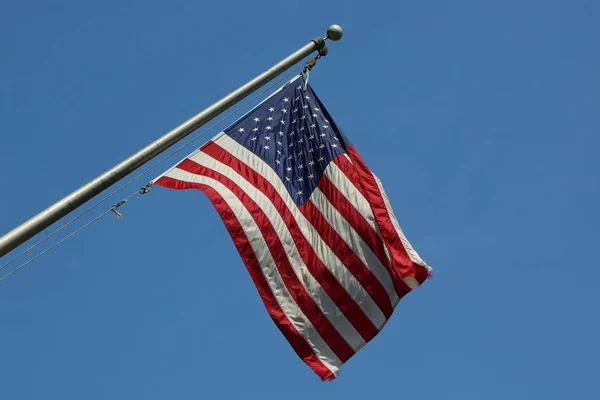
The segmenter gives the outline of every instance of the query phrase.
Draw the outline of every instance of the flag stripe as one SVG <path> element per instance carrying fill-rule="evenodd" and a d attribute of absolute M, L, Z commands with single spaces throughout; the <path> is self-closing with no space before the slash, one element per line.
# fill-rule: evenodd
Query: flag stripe
<path fill-rule="evenodd" d="M 313 225 L 325 243 L 331 248 L 334 253 L 344 264 L 348 270 L 362 285 L 381 310 L 387 319 L 392 314 L 392 303 L 388 294 L 384 287 L 381 283 L 369 269 L 365 267 L 362 260 L 357 256 L 353 250 L 324 217 L 320 210 L 311 201 L 307 201 L 302 207 L 301 211 L 309 222 Z"/>
<path fill-rule="evenodd" d="M 338 210 L 330 203 L 318 188 L 312 193 L 310 202 L 316 207 L 330 226 L 336 226 L 335 230 L 339 236 L 358 258 L 366 269 L 370 271 L 375 278 L 383 287 L 389 298 L 390 304 L 395 304 L 397 300 L 397 296 L 395 292 L 393 282 L 386 268 L 382 265 L 369 247 L 344 218 L 340 214 Z"/>
<path fill-rule="evenodd" d="M 358 212 L 364 219 L 379 240 L 382 240 L 380 231 L 368 202 L 361 192 L 362 191 L 357 190 L 355 183 L 350 180 L 335 161 L 329 165 L 324 175 L 328 178 L 330 182 L 347 200 Z M 387 248 L 382 242 L 383 248 L 387 261 L 387 265 L 390 265 L 391 259 Z M 347 158 L 347 154 L 342 155 Z M 324 192 L 326 195 L 326 191 L 322 189 Z"/>
<path fill-rule="evenodd" d="M 416 272 L 412 262 L 408 256 L 391 222 L 379 190 L 372 173 L 368 169 L 356 151 L 353 150 L 351 145 L 347 149 L 351 162 L 341 156 L 335 160 L 342 171 L 355 183 L 357 188 L 361 191 L 370 204 L 375 218 L 379 225 L 380 231 L 392 258 L 394 267 L 392 271 L 394 277 L 400 279 L 406 276 L 415 276 Z"/>
<path fill-rule="evenodd" d="M 293 237 L 290 231 L 297 227 L 287 207 L 277 207 L 276 203 L 282 203 L 281 199 L 270 198 L 257 188 L 251 185 L 233 169 L 208 155 L 203 153 L 194 156 L 194 160 L 188 159 L 183 162 L 177 167 L 191 173 L 209 176 L 223 183 L 231 190 L 237 193 L 241 190 L 247 194 L 261 209 L 273 227 L 278 227 L 268 234 L 277 235 L 282 245 L 283 255 L 287 257 L 296 277 L 324 314 L 355 352 L 366 344 L 362 335 L 369 336 L 376 334 L 377 330 L 360 309 L 337 282 L 328 270 L 329 279 L 318 281 L 314 277 L 319 275 L 323 271 L 311 248 L 301 234 L 296 230 L 297 234 Z M 347 310 L 344 314 L 332 300 L 341 294 L 346 294 L 346 303 L 341 305 Z M 357 327 L 364 331 L 361 335 L 345 316 L 358 317 L 353 319 L 361 325 Z M 304 253 L 310 252 L 314 257 L 307 257 L 306 261 L 301 257 L 299 249 Z M 334 282 L 338 287 L 333 286 Z"/>
<path fill-rule="evenodd" d="M 246 151 L 236 142 L 224 134 L 215 138 L 219 143 L 211 142 L 203 147 L 204 151 L 219 159 L 234 169 L 249 182 L 261 190 L 270 198 L 281 198 L 286 206 L 293 215 L 303 234 L 323 263 L 332 273 L 378 329 L 384 325 L 387 317 L 383 310 L 386 309 L 387 296 L 383 287 L 375 279 L 375 284 L 371 284 L 371 280 L 365 281 L 373 287 L 370 291 L 365 287 L 365 283 L 352 274 L 348 274 L 348 262 L 356 259 L 346 259 L 340 256 L 338 244 L 317 230 L 294 204 L 283 184 L 270 167 L 253 154 Z M 375 297 L 382 299 L 378 303 Z M 367 269 L 367 274 L 372 276 Z"/>
<path fill-rule="evenodd" d="M 352 163 L 355 167 L 361 183 L 366 187 L 366 191 L 369 195 L 370 203 L 379 225 L 386 244 L 394 261 L 394 265 L 395 269 L 407 285 L 413 289 L 417 287 L 428 278 L 430 268 L 423 261 L 423 266 L 413 261 L 408 253 L 408 249 L 404 247 L 404 242 L 409 242 L 406 240 L 402 240 L 403 235 L 396 228 L 393 221 L 396 217 L 390 213 L 391 208 L 385 201 L 386 197 L 381 192 L 382 187 L 378 179 L 366 165 L 356 150 L 352 146 L 348 146 L 348 153 Z M 395 224 L 399 227 L 397 220 Z"/>
<path fill-rule="evenodd" d="M 343 363 L 354 354 L 354 350 L 344 339 L 339 332 L 325 316 L 296 275 L 284 250 L 282 243 L 271 222 L 258 204 L 247 195 L 249 194 L 227 177 L 215 171 L 206 168 L 190 160 L 184 160 L 178 167 L 177 178 L 182 180 L 191 181 L 202 175 L 210 178 L 222 184 L 236 196 L 244 207 L 248 210 L 261 234 L 268 250 L 262 252 L 269 253 L 269 258 L 273 260 L 276 270 L 271 272 L 274 277 L 281 280 L 296 303 L 311 322 L 330 347 Z M 184 175 L 179 171 L 184 171 L 188 173 Z"/>
<path fill-rule="evenodd" d="M 367 217 L 371 222 L 371 226 L 376 232 L 378 238 L 383 241 L 383 238 L 377 221 L 373 213 L 373 209 L 367 198 L 373 196 L 363 186 L 359 175 L 349 156 L 345 154 L 341 157 L 335 158 L 331 164 L 327 175 L 331 180 L 332 184 L 346 196 L 347 193 L 356 200 L 354 204 L 361 208 L 361 214 Z M 394 267 L 394 264 L 387 246 L 384 240 L 384 252 L 388 262 L 384 264 L 393 280 L 395 289 L 398 297 L 393 305 L 395 306 L 399 300 L 411 290 L 419 285 L 412 277 L 402 277 Z"/>
<path fill-rule="evenodd" d="M 349 191 L 345 190 L 343 194 L 331 180 L 338 178 L 330 176 L 335 174 L 326 172 L 318 185 L 318 187 L 322 194 L 326 197 L 330 204 L 335 204 L 335 207 L 342 217 L 349 223 L 352 228 L 373 251 L 379 261 L 386 269 L 389 268 L 390 261 L 387 257 L 384 250 L 385 247 L 381 238 L 368 222 L 366 217 L 357 209 L 356 198 L 353 203 L 345 194 Z M 332 163 L 331 165 L 338 167 Z"/>
<path fill-rule="evenodd" d="M 420 265 L 429 269 L 425 261 L 421 259 L 419 255 L 409 242 L 400 226 L 398 221 L 392 209 L 387 195 L 380 180 L 377 176 L 373 174 L 374 177 L 381 194 L 384 202 L 392 223 L 402 242 L 403 246 L 406 250 L 408 255 L 412 261 Z"/>
<path fill-rule="evenodd" d="M 322 379 L 331 379 L 342 364 L 340 360 L 324 340 L 310 320 L 301 310 L 277 272 L 274 260 L 269 252 L 263 250 L 268 246 L 263 237 L 254 233 L 259 229 L 251 213 L 238 198 L 221 183 L 211 178 L 190 174 L 176 168 L 158 180 L 158 184 L 176 189 L 183 189 L 194 188 L 204 191 L 219 213 L 231 213 L 222 217 L 229 232 L 255 283 L 259 288 L 262 299 L 270 314 L 280 329 L 289 338 L 293 338 L 290 342 L 300 357 L 318 373 Z M 314 366 L 315 360 L 308 357 L 306 345 L 319 361 L 329 371 L 324 371 L 320 365 Z M 244 234 L 238 235 L 234 231 L 238 225 Z M 299 338 L 296 333 L 300 334 Z"/>
<path fill-rule="evenodd" d="M 366 244 L 360 247 L 366 248 L 365 252 L 372 252 L 379 262 L 367 259 L 366 261 L 376 269 L 376 277 L 392 284 L 396 295 L 390 295 L 391 304 L 397 304 L 398 298 L 407 293 L 407 287 L 403 280 L 395 279 L 392 280 L 391 269 L 391 264 L 384 250 L 384 245 L 382 240 L 371 227 L 366 220 L 350 202 L 337 188 L 330 180 L 326 173 L 319 183 L 318 187 L 322 194 L 328 199 L 330 204 L 336 204 L 336 209 L 344 220 L 350 225 L 351 229 L 346 230 L 349 232 L 354 231 L 360 238 L 359 245 L 361 241 Z M 388 284 L 388 294 L 391 289 Z"/>

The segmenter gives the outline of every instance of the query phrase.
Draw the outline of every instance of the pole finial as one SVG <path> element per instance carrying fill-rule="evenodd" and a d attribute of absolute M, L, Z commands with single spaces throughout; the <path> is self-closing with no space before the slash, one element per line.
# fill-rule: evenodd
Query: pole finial
<path fill-rule="evenodd" d="M 332 40 L 332 41 L 336 41 L 340 40 L 343 35 L 343 32 L 342 27 L 336 24 L 332 24 L 327 30 L 327 37 L 325 38 Z"/>

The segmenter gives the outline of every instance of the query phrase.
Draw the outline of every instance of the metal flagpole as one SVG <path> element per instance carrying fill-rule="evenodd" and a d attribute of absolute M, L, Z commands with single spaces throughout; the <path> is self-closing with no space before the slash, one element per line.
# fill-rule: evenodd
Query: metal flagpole
<path fill-rule="evenodd" d="M 326 38 L 318 37 L 267 70 L 172 130 L 96 178 L 46 209 L 0 238 L 0 258 L 69 213 L 74 210 L 152 159 L 171 146 L 179 141 L 271 80 L 279 75 L 316 50 L 322 55 L 327 55 L 327 47 L 324 41 L 328 39 L 336 41 L 342 37 L 343 32 L 341 26 L 333 25 L 327 29 L 327 34 Z"/>

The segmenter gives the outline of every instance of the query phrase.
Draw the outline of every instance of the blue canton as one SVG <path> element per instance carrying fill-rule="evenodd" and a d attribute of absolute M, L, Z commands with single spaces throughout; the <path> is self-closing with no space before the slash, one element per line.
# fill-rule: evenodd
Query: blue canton
<path fill-rule="evenodd" d="M 298 206 L 306 202 L 317 185 L 327 165 L 337 156 L 346 152 L 346 146 L 351 144 L 337 126 L 309 85 L 305 86 L 305 82 L 301 78 L 291 82 L 225 130 L 226 134 L 262 159 L 275 171 Z"/>

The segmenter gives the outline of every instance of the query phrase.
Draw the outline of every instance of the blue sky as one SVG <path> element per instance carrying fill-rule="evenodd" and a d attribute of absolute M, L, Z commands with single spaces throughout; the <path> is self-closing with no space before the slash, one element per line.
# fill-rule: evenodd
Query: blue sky
<path fill-rule="evenodd" d="M 197 2 L 169 1 L 39 2 L 4 0 L 0 14 L 0 233 L 8 231 L 231 91 L 337 22 L 346 32 L 311 73 L 312 86 L 340 126 L 384 184 L 403 229 L 421 256 L 435 268 L 434 278 L 404 299 L 383 331 L 343 367 L 336 382 L 324 383 L 299 359 L 271 321 L 223 225 L 202 192 L 157 189 L 124 205 L 122 222 L 111 215 L 0 284 L 0 382 L 3 399 L 333 398 L 488 399 L 537 399 L 592 398 L 596 392 L 600 328 L 597 307 L 600 140 L 600 54 L 598 50 L 600 3 L 589 1 L 357 1 Z M 171 165 L 194 149 L 193 145 L 175 157 Z"/>

